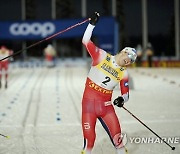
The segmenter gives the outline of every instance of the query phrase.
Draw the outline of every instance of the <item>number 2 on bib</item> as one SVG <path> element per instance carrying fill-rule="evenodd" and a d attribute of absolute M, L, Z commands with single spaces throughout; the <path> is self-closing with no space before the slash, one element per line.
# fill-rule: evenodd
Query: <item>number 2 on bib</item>
<path fill-rule="evenodd" d="M 104 81 L 101 82 L 105 85 L 107 85 L 107 83 L 111 81 L 111 78 L 107 76 L 106 76 Z"/>

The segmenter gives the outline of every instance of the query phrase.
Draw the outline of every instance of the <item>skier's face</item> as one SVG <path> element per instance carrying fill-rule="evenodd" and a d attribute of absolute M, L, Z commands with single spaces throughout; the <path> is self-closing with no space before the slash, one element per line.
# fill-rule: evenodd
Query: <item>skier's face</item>
<path fill-rule="evenodd" d="M 125 51 L 121 51 L 119 54 L 119 63 L 118 61 L 119 66 L 122 66 L 123 67 L 131 64 L 131 59 L 129 57 L 127 52 Z"/>

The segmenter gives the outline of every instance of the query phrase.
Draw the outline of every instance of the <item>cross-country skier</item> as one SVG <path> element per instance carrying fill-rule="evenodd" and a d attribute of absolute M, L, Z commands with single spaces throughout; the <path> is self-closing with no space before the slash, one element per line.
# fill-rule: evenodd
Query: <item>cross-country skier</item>
<path fill-rule="evenodd" d="M 9 87 L 8 86 L 8 73 L 9 59 L 4 59 L 6 60 L 0 61 L 0 89 L 2 85 L 2 80 L 1 82 L 2 76 L 2 72 L 4 69 L 5 79 L 5 88 Z M 13 51 L 8 49 L 4 46 L 3 45 L 0 49 L 0 59 L 2 59 L 8 56 L 13 53 Z"/>
<path fill-rule="evenodd" d="M 82 41 L 89 53 L 92 59 L 92 63 L 87 79 L 82 101 L 82 126 L 84 138 L 84 145 L 83 149 L 81 153 L 84 154 L 91 154 L 92 148 L 93 148 L 96 136 L 95 129 L 96 121 L 98 118 L 102 125 L 105 129 L 109 136 L 112 143 L 116 149 L 118 154 L 126 154 L 127 150 L 124 146 L 122 142 L 121 131 L 121 127 L 111 101 L 113 90 L 117 84 L 120 84 L 121 95 L 114 100 L 113 104 L 119 107 L 123 106 L 125 102 L 127 102 L 129 98 L 128 75 L 126 68 L 126 66 L 131 64 L 131 63 L 135 62 L 137 56 L 136 51 L 134 48 L 127 47 L 114 56 L 99 48 L 90 40 L 94 28 L 99 19 L 99 13 L 95 12 L 93 16 L 90 18 L 90 22 L 85 31 Z"/>

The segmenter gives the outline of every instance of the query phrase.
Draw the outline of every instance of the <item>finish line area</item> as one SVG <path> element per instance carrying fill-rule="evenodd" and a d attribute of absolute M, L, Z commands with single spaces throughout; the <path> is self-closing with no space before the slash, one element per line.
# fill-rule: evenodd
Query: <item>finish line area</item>
<path fill-rule="evenodd" d="M 10 63 L 8 88 L 6 90 L 3 86 L 0 90 L 0 133 L 6 135 L 10 136 L 10 140 L 0 136 L 0 153 L 5 154 L 58 154 L 60 153 L 79 154 L 83 146 L 83 137 L 81 127 L 81 101 L 89 66 L 83 59 L 77 60 L 66 59 L 57 63 L 56 67 L 50 68 L 45 67 L 43 63 L 39 62 L 35 63 Z M 121 108 L 115 107 L 116 112 L 119 118 L 123 133 L 125 133 L 127 142 L 126 146 L 130 154 L 175 154 L 179 154 L 180 150 L 180 104 L 180 69 L 176 68 L 128 68 L 130 79 L 130 100 L 124 105 L 133 113 L 147 125 L 153 129 L 156 133 L 165 138 L 174 138 L 169 140 L 170 144 L 176 147 L 176 150 L 172 152 L 170 148 L 163 143 L 154 142 L 156 138 L 153 134 Z M 98 120 L 97 122 L 95 146 L 92 153 L 95 154 L 115 154 L 115 151 L 108 136 Z M 113 94 L 113 100 L 121 93 L 117 87 Z M 152 140 L 145 144 L 145 138 L 152 138 Z"/>

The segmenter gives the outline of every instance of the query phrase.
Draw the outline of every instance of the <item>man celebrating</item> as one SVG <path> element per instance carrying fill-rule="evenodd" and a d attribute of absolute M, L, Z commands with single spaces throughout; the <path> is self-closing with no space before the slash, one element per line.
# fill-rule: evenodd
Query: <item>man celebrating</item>
<path fill-rule="evenodd" d="M 127 102 L 129 98 L 128 75 L 126 68 L 126 66 L 131 64 L 131 63 L 135 62 L 137 56 L 135 48 L 126 47 L 120 52 L 114 56 L 108 53 L 102 49 L 98 48 L 90 39 L 94 28 L 99 19 L 99 13 L 95 12 L 93 16 L 90 18 L 90 22 L 86 29 L 82 41 L 89 53 L 92 59 L 92 63 L 87 79 L 82 101 L 82 126 L 84 138 L 84 146 L 81 154 L 91 154 L 92 149 L 94 145 L 96 135 L 95 130 L 96 121 L 98 118 L 102 125 L 108 134 L 112 143 L 116 149 L 117 154 L 127 154 L 127 150 L 124 146 L 122 142 L 122 137 L 120 124 L 111 101 L 113 90 L 117 84 L 120 84 L 121 95 L 113 101 L 114 105 L 121 107 Z"/>

